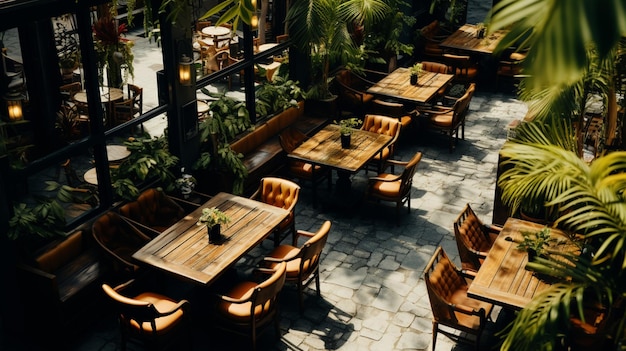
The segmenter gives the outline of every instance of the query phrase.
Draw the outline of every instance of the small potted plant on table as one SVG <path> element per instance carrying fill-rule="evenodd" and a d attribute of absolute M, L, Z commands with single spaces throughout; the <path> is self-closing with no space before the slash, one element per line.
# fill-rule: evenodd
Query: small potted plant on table
<path fill-rule="evenodd" d="M 351 133 L 353 129 L 361 124 L 361 121 L 355 117 L 345 119 L 338 121 L 340 122 L 335 121 L 340 127 L 340 132 L 341 142 L 342 148 L 349 148 L 351 141 Z"/>
<path fill-rule="evenodd" d="M 221 224 L 228 224 L 230 221 L 230 217 L 216 207 L 210 208 L 204 208 L 201 215 L 196 224 L 199 226 L 206 226 L 208 231 L 209 238 L 209 242 L 214 243 L 218 243 L 221 239 Z"/>
<path fill-rule="evenodd" d="M 417 85 L 419 76 L 421 75 L 423 69 L 422 67 L 422 63 L 417 63 L 410 67 L 410 84 L 413 85 Z"/>
<path fill-rule="evenodd" d="M 535 257 L 545 255 L 548 246 L 550 242 L 554 240 L 550 235 L 550 227 L 543 227 L 540 231 L 536 232 L 522 232 L 523 240 L 518 243 L 517 250 L 526 250 L 528 254 L 528 260 L 533 261 Z"/>

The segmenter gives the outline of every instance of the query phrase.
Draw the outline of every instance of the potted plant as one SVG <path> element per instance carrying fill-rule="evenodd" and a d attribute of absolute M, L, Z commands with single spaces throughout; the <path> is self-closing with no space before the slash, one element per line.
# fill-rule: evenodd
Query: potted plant
<path fill-rule="evenodd" d="M 410 84 L 413 85 L 417 85 L 419 76 L 420 76 L 423 70 L 422 65 L 422 63 L 417 63 L 412 66 L 411 66 L 409 70 L 410 74 Z"/>
<path fill-rule="evenodd" d="M 484 23 L 477 23 L 475 27 L 476 27 L 476 38 L 481 39 L 483 39 L 485 35 L 486 27 Z"/>
<path fill-rule="evenodd" d="M 522 232 L 523 240 L 517 244 L 517 250 L 523 250 L 527 251 L 528 255 L 528 260 L 533 261 L 536 256 L 541 256 L 545 255 L 548 246 L 550 242 L 554 240 L 550 236 L 550 227 L 543 227 L 540 231 L 536 232 Z"/>
<path fill-rule="evenodd" d="M 185 174 L 185 169 L 184 166 L 181 170 L 181 177 L 175 180 L 175 186 L 183 196 L 183 198 L 187 199 L 197 184 L 197 180 L 190 174 Z"/>
<path fill-rule="evenodd" d="M 338 121 L 340 122 L 334 121 L 339 125 L 340 129 L 340 133 L 341 141 L 342 148 L 349 148 L 351 141 L 351 133 L 353 129 L 361 124 L 361 120 L 355 117 L 345 119 Z"/>
<path fill-rule="evenodd" d="M 98 63 L 99 81 L 101 86 L 104 86 L 104 73 L 106 70 L 107 82 L 107 86 L 117 88 L 121 88 L 129 76 L 134 77 L 134 69 L 133 64 L 134 56 L 132 50 L 134 42 L 122 36 L 127 32 L 126 24 L 123 23 L 116 27 L 115 21 L 109 14 L 99 19 L 94 23 L 93 28 Z"/>
<path fill-rule="evenodd" d="M 196 224 L 199 226 L 206 226 L 208 231 L 209 239 L 210 242 L 213 243 L 219 242 L 221 238 L 221 224 L 227 225 L 230 221 L 230 217 L 228 216 L 222 211 L 215 207 L 211 208 L 203 208 L 202 213 L 198 220 Z"/>

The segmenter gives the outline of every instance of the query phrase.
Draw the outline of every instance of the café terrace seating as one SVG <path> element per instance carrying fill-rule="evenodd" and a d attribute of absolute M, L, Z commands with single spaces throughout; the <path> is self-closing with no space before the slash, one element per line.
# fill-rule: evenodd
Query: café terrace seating
<path fill-rule="evenodd" d="M 265 256 L 263 264 L 269 267 L 275 269 L 278 264 L 282 262 L 287 262 L 287 273 L 286 282 L 295 284 L 297 288 L 299 300 L 299 307 L 301 314 L 304 310 L 304 289 L 315 280 L 317 296 L 321 297 L 319 271 L 319 266 L 323 249 L 326 243 L 331 226 L 331 221 L 325 221 L 316 233 L 301 230 L 297 230 L 297 234 L 294 238 L 292 245 L 280 245 Z M 297 242 L 300 237 L 309 238 L 301 247 L 297 247 Z"/>
<path fill-rule="evenodd" d="M 501 232 L 501 227 L 493 225 L 485 225 L 476 215 L 468 202 L 454 223 L 454 232 L 459 254 L 463 269 L 477 271 L 480 267 L 497 236 Z"/>
<path fill-rule="evenodd" d="M 465 139 L 465 121 L 467 113 L 469 109 L 470 102 L 475 90 L 475 83 L 471 83 L 461 98 L 451 100 L 455 102 L 451 107 L 435 105 L 418 109 L 421 116 L 425 118 L 426 122 L 429 127 L 440 131 L 449 136 L 449 151 L 452 152 L 459 138 L 459 127 L 461 130 L 461 139 Z"/>
<path fill-rule="evenodd" d="M 250 338 L 252 351 L 257 349 L 257 335 L 268 330 L 273 323 L 277 339 L 280 337 L 279 318 L 279 296 L 285 282 L 287 272 L 286 268 L 287 264 L 282 261 L 274 269 L 256 268 L 256 274 L 272 274 L 267 279 L 259 283 L 252 281 L 241 282 L 230 288 L 226 293 L 218 295 L 215 317 L 215 326 L 227 332 Z"/>
<path fill-rule="evenodd" d="M 378 201 L 383 201 L 396 202 L 396 216 L 398 221 L 400 208 L 405 201 L 407 204 L 407 212 L 410 213 L 410 205 L 412 181 L 418 164 L 422 157 L 422 153 L 418 152 L 407 162 L 392 160 L 387 160 L 387 164 L 404 167 L 402 173 L 398 175 L 391 173 L 379 173 L 376 177 L 369 177 L 366 198 Z"/>
<path fill-rule="evenodd" d="M 102 284 L 102 289 L 114 304 L 115 308 L 118 312 L 118 316 L 121 339 L 121 349 L 126 350 L 128 341 L 135 339 L 143 343 L 147 349 L 153 350 L 162 349 L 169 345 L 172 349 L 186 350 L 190 349 L 190 339 L 186 322 L 189 318 L 189 302 L 185 300 L 177 301 L 171 298 L 155 292 L 144 292 L 132 297 L 122 294 L 124 290 L 132 287 L 134 280 L 130 280 L 113 288 L 107 284 Z"/>
<path fill-rule="evenodd" d="M 480 338 L 493 308 L 492 304 L 474 299 L 467 296 L 467 292 L 469 285 L 468 280 L 472 279 L 471 273 L 459 270 L 448 257 L 444 250 L 439 245 L 423 272 L 432 311 L 432 350 L 435 350 L 438 332 L 458 341 L 474 342 L 477 351 L 480 351 Z M 439 326 L 444 326 L 454 329 L 463 333 L 457 334 Z M 474 336 L 474 339 L 468 338 L 463 332 Z"/>
<path fill-rule="evenodd" d="M 401 132 L 401 122 L 396 118 L 388 116 L 370 114 L 366 114 L 361 129 L 367 131 L 391 136 L 392 138 L 391 142 L 381 152 L 376 154 L 371 160 L 366 167 L 366 171 L 369 165 L 374 164 L 376 168 L 377 172 L 381 172 L 386 161 L 393 157 L 395 148 L 395 144 Z"/>
<path fill-rule="evenodd" d="M 300 186 L 290 180 L 273 177 L 265 177 L 260 180 L 260 184 L 258 190 L 249 198 L 268 204 L 288 210 L 290 212 L 288 217 L 279 225 L 275 232 L 275 238 L 273 239 L 277 247 L 284 238 L 282 233 L 290 232 L 295 236 L 297 232 L 295 226 L 295 213 L 294 209 L 298 200 L 300 190 Z"/>

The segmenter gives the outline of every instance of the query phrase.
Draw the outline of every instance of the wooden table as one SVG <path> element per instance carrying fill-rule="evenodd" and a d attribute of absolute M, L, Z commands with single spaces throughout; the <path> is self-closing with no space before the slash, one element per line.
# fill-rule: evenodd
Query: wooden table
<path fill-rule="evenodd" d="M 115 163 L 120 161 L 128 157 L 131 153 L 126 146 L 122 145 L 106 145 L 107 153 L 107 158 L 109 162 Z M 84 174 L 83 177 L 86 182 L 94 185 L 98 185 L 96 167 L 88 169 Z"/>
<path fill-rule="evenodd" d="M 201 32 L 206 35 L 212 37 L 223 36 L 227 35 L 231 33 L 231 31 L 229 28 L 221 26 L 208 26 L 203 28 L 202 28 Z"/>
<path fill-rule="evenodd" d="M 347 149 L 342 148 L 340 139 L 339 126 L 334 124 L 329 124 L 294 150 L 287 156 L 290 158 L 318 165 L 329 167 L 338 171 L 339 178 L 337 182 L 337 186 L 338 190 L 348 191 L 350 188 L 350 183 L 349 175 L 359 171 L 378 153 L 391 142 L 392 136 L 361 130 L 353 130 L 351 138 L 351 147 Z"/>
<path fill-rule="evenodd" d="M 471 24 L 465 24 L 442 42 L 440 46 L 444 48 L 458 50 L 472 53 L 487 54 L 492 54 L 495 48 L 507 32 L 506 30 L 499 30 L 489 34 L 486 34 L 484 38 L 477 38 L 476 33 L 476 26 Z"/>
<path fill-rule="evenodd" d="M 108 103 L 118 101 L 123 99 L 123 90 L 118 88 L 111 88 L 105 87 L 104 89 L 100 89 L 101 102 Z M 83 103 L 88 103 L 86 90 L 82 90 L 74 95 L 73 99 L 78 102 Z"/>
<path fill-rule="evenodd" d="M 278 224 L 284 220 L 289 214 L 287 210 L 260 202 L 226 193 L 219 193 L 194 211 L 159 235 L 135 253 L 133 257 L 141 262 L 179 277 L 204 286 L 211 284 L 224 272 L 233 265 L 243 256 L 274 231 Z M 231 222 L 226 226 L 222 225 L 221 231 L 224 239 L 220 244 L 209 243 L 207 228 L 203 226 L 197 226 L 196 223 L 205 207 L 216 207 L 223 211 L 231 218 Z"/>
<path fill-rule="evenodd" d="M 450 74 L 445 74 L 423 71 L 418 80 L 418 84 L 414 86 L 410 84 L 410 73 L 408 68 L 398 68 L 368 89 L 367 92 L 371 94 L 393 98 L 412 103 L 422 104 L 427 102 L 435 96 L 440 89 L 448 84 L 453 79 L 454 75 Z"/>
<path fill-rule="evenodd" d="M 528 260 L 528 256 L 525 250 L 517 250 L 517 242 L 522 241 L 522 232 L 536 232 L 542 229 L 543 225 L 510 217 L 505 223 L 499 235 L 468 289 L 468 296 L 515 310 L 523 309 L 533 298 L 537 294 L 551 285 L 550 283 L 540 279 L 530 271 L 525 269 Z M 550 249 L 562 251 L 576 252 L 578 248 L 570 241 L 564 232 L 556 229 L 551 229 L 551 237 L 557 240 L 550 244 Z"/>

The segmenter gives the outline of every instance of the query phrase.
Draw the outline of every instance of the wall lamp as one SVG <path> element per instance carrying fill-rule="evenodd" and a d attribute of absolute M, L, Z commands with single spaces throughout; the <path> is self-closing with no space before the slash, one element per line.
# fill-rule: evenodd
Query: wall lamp
<path fill-rule="evenodd" d="M 178 64 L 179 78 L 179 83 L 184 86 L 190 86 L 192 78 L 191 75 L 191 65 L 192 61 L 190 57 L 185 54 L 183 54 Z"/>
<path fill-rule="evenodd" d="M 7 93 L 4 97 L 7 103 L 8 113 L 10 121 L 15 122 L 13 121 L 18 121 L 23 119 L 23 115 L 22 102 L 24 98 L 19 92 L 13 92 Z"/>

